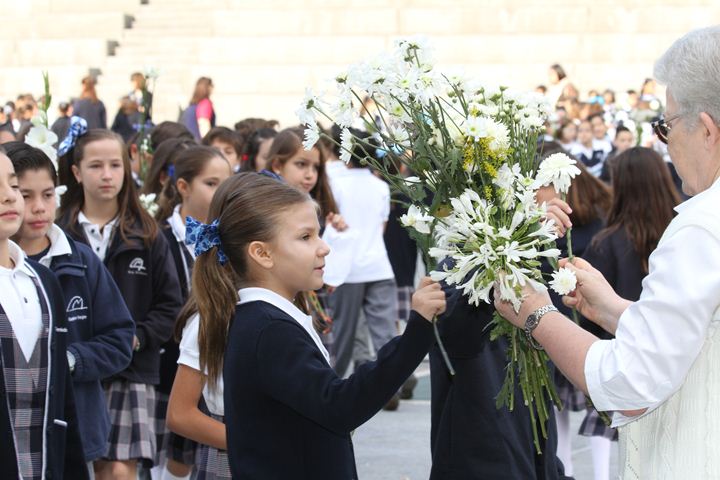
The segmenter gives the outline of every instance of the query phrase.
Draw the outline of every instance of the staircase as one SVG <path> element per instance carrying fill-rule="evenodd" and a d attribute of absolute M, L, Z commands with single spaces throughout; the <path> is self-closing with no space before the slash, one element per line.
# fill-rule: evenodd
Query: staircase
<path fill-rule="evenodd" d="M 545 81 L 549 64 L 561 62 L 583 94 L 590 88 L 638 89 L 643 79 L 652 75 L 652 63 L 674 40 L 690 29 L 714 23 L 720 18 L 720 2 L 705 0 L 606 0 L 602 6 L 594 0 L 293 0 L 131 0 L 82 1 L 78 0 L 0 0 L 5 12 L 11 12 L 0 31 L 0 53 L 3 59 L 3 74 L 0 78 L 0 99 L 27 91 L 42 92 L 41 69 L 50 70 L 54 97 L 58 100 L 79 94 L 80 79 L 92 68 L 101 72 L 97 88 L 112 121 L 120 97 L 130 90 L 130 74 L 152 65 L 162 72 L 156 86 L 154 110 L 156 120 L 176 119 L 180 108 L 186 107 L 198 76 L 211 76 L 216 87 L 213 96 L 219 124 L 229 125 L 249 115 L 280 119 L 286 125 L 296 122 L 293 114 L 306 86 L 318 87 L 350 63 L 389 47 L 396 37 L 421 33 L 431 38 L 441 67 L 458 67 L 487 80 L 530 89 Z"/>

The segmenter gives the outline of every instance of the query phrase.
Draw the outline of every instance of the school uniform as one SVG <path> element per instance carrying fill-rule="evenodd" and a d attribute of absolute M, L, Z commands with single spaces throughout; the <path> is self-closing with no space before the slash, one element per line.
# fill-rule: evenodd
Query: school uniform
<path fill-rule="evenodd" d="M 218 449 L 208 445 L 198 444 L 195 478 L 199 480 L 232 480 L 231 476 L 227 451 Z M 181 364 L 200 372 L 200 359 L 198 338 L 199 332 L 199 315 L 196 314 L 189 319 L 183 330 L 180 345 L 180 353 L 177 363 Z M 225 422 L 224 413 L 224 403 L 223 394 L 224 388 L 222 376 L 213 388 L 206 382 L 202 391 L 201 410 L 212 418 L 223 423 Z M 207 371 L 202 373 L 206 375 Z"/>
<path fill-rule="evenodd" d="M 156 428 L 158 447 L 158 457 L 155 463 L 160 465 L 163 455 L 186 465 L 193 465 L 195 461 L 198 443 L 171 432 L 166 425 L 166 417 L 170 394 L 176 373 L 179 354 L 179 345 L 172 336 L 162 347 L 162 353 L 160 359 L 160 382 L 157 388 L 157 408 L 156 419 L 158 420 Z M 174 208 L 172 215 L 161 225 L 161 232 L 166 238 L 177 274 L 183 303 L 187 300 L 191 283 L 192 267 L 194 263 L 194 254 L 193 247 L 185 244 L 186 228 L 180 214 L 180 204 Z"/>
<path fill-rule="evenodd" d="M 42 266 L 25 258 L 21 248 L 9 241 L 10 256 L 16 265 L 11 269 L 0 268 L 0 399 L 0 461 L 3 471 L 2 478 L 49 479 L 87 479 L 88 475 L 77 420 L 72 386 L 67 364 L 66 345 L 68 330 L 62 292 L 53 274 Z"/>
<path fill-rule="evenodd" d="M 70 225 L 67 217 L 60 219 L 59 223 L 74 240 L 90 245 L 91 249 L 100 257 L 115 281 L 135 322 L 139 348 L 134 353 L 130 365 L 114 377 L 105 387 L 112 424 L 109 441 L 110 447 L 105 458 L 109 460 L 141 459 L 146 466 L 151 466 L 157 453 L 156 424 L 156 402 L 155 385 L 159 384 L 160 348 L 172 335 L 175 319 L 182 305 L 177 274 L 164 236 L 159 234 L 148 248 L 144 242 L 139 221 L 134 226 L 134 230 L 123 239 L 116 226 L 117 219 L 107 224 L 102 231 L 80 212 L 77 223 Z"/>
<path fill-rule="evenodd" d="M 357 479 L 351 435 L 351 431 L 370 419 L 398 390 L 424 357 L 434 338 L 431 324 L 414 311 L 403 335 L 392 340 L 379 350 L 376 361 L 361 365 L 349 379 L 342 380 L 328 364 L 328 355 L 312 327 L 311 318 L 278 294 L 265 289 L 249 288 L 239 290 L 240 301 L 229 330 L 224 362 L 224 401 L 230 465 L 233 479 L 313 479 Z"/>
<path fill-rule="evenodd" d="M 101 385 L 102 381 L 124 370 L 130 363 L 132 356 L 132 345 L 135 328 L 133 320 L 118 289 L 109 272 L 88 246 L 73 241 L 57 225 L 53 225 L 48 234 L 51 244 L 47 252 L 37 259 L 39 263 L 48 268 L 56 275 L 64 295 L 68 322 L 68 355 L 86 461 L 96 460 L 106 453 L 110 422 L 105 396 Z"/>
<path fill-rule="evenodd" d="M 552 480 L 564 478 L 564 467 L 556 456 L 557 438 L 554 411 L 548 401 L 547 439 L 539 437 L 542 454 L 537 454 L 534 446 L 529 409 L 524 404 L 518 379 L 515 384 L 515 404 L 512 412 L 505 407 L 497 409 L 496 398 L 505 380 L 509 344 L 504 337 L 491 341 L 489 324 L 493 317 L 494 307 L 484 303 L 477 307 L 469 304 L 461 289 L 441 283 L 447 295 L 447 306 L 439 325 L 441 337 L 456 373 L 451 377 L 436 345 L 430 352 L 431 380 L 431 445 L 432 459 L 431 480 L 458 480 L 477 479 L 500 480 Z"/>

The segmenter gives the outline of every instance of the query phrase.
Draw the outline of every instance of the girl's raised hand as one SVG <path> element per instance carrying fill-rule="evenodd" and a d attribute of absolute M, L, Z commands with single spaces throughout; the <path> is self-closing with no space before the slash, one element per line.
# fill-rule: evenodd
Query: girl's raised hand
<path fill-rule="evenodd" d="M 413 295 L 411 301 L 412 309 L 428 321 L 432 321 L 435 316 L 443 313 L 446 308 L 446 296 L 439 283 L 433 281 L 428 277 L 423 277 L 418 288 Z"/>
<path fill-rule="evenodd" d="M 326 224 L 332 225 L 333 228 L 339 232 L 345 231 L 348 227 L 343 218 L 340 214 L 330 212 L 326 218 Z"/>

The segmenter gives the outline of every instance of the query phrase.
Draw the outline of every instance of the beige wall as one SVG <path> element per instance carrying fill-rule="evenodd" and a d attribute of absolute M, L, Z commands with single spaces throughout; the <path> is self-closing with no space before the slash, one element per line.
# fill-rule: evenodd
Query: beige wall
<path fill-rule="evenodd" d="M 90 68 L 102 69 L 98 87 L 112 120 L 119 97 L 129 89 L 129 73 L 150 64 L 159 68 L 162 74 L 157 86 L 155 110 L 157 119 L 175 119 L 179 108 L 187 103 L 197 76 L 211 76 L 216 86 L 214 97 L 219 123 L 230 125 L 245 116 L 267 116 L 294 123 L 293 113 L 306 85 L 317 87 L 349 63 L 389 47 L 397 36 L 425 33 L 435 45 L 439 65 L 455 68 L 460 67 L 489 81 L 527 88 L 546 82 L 547 66 L 559 61 L 584 94 L 590 88 L 638 89 L 643 79 L 651 74 L 653 60 L 678 36 L 693 28 L 720 22 L 720 1 L 677 0 L 575 0 L 444 0 L 292 0 L 153 0 L 147 6 L 131 0 L 74 1 L 65 0 L 0 1 L 0 6 L 13 14 L 5 17 L 0 35 L 3 74 L 0 78 L 0 100 L 22 91 L 41 92 L 40 69 L 47 68 L 51 73 L 54 95 L 57 100 L 78 94 L 80 77 Z M 119 43 L 115 56 L 107 57 L 108 41 Z M 131 29 L 126 29 L 129 14 L 135 18 Z"/>

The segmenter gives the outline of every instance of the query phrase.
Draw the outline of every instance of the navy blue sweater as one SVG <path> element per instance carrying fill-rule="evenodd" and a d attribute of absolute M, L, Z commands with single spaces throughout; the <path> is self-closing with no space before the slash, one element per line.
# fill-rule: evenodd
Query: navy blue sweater
<path fill-rule="evenodd" d="M 72 254 L 53 257 L 50 267 L 58 279 L 64 295 L 68 320 L 68 349 L 76 359 L 72 377 L 86 461 L 98 459 L 106 453 L 110 422 L 101 381 L 124 370 L 131 362 L 133 337 L 135 330 L 134 323 L 120 292 L 107 269 L 89 247 L 74 241 L 68 237 Z"/>
<path fill-rule="evenodd" d="M 111 274 L 119 289 L 136 325 L 136 334 L 140 343 L 140 350 L 134 353 L 131 363 L 119 376 L 132 382 L 156 385 L 159 383 L 160 355 L 161 346 L 171 338 L 176 317 L 182 305 L 179 284 L 175 267 L 165 238 L 159 231 L 149 248 L 139 233 L 129 234 L 125 242 L 120 233 L 116 232 L 109 246 L 103 263 Z M 58 224 L 77 242 L 89 244 L 82 228 L 77 222 L 71 223 L 68 216 L 58 220 Z M 142 232 L 139 222 L 134 227 L 134 232 Z"/>
<path fill-rule="evenodd" d="M 224 362 L 224 400 L 230 465 L 233 479 L 281 479 L 312 480 L 323 479 L 344 480 L 357 478 L 353 449 L 350 432 L 371 418 L 397 391 L 424 357 L 433 341 L 432 325 L 415 312 L 411 314 L 405 333 L 391 341 L 379 350 L 376 361 L 364 364 L 348 379 L 340 379 L 328 364 L 309 335 L 293 318 L 271 304 L 257 301 L 237 306 L 234 319 L 230 328 Z"/>
<path fill-rule="evenodd" d="M 50 354 L 49 361 L 50 388 L 47 395 L 45 432 L 46 460 L 45 478 L 56 480 L 82 480 L 88 478 L 88 472 L 84 457 L 76 413 L 75 403 L 66 355 L 66 351 L 68 328 L 63 295 L 57 280 L 51 272 L 41 265 L 30 260 L 26 260 L 38 275 L 49 303 L 51 327 L 49 333 Z M 15 479 L 19 478 L 13 433 L 6 398 L 4 378 L 0 367 L 0 455 L 0 478 Z"/>

